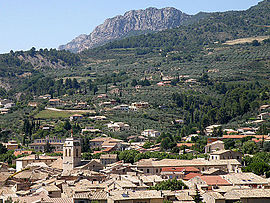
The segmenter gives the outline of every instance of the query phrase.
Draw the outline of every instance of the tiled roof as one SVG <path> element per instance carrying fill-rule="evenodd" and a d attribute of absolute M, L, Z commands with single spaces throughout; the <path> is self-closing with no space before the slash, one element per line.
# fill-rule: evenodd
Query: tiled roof
<path fill-rule="evenodd" d="M 75 114 L 70 117 L 82 117 L 84 116 L 79 114 Z"/>
<path fill-rule="evenodd" d="M 238 185 L 243 185 L 260 184 L 268 184 L 268 183 L 267 179 L 261 177 L 253 173 L 234 173 L 221 176 L 233 184 Z"/>
<path fill-rule="evenodd" d="M 166 168 L 162 168 L 162 172 L 183 172 L 181 171 L 186 172 L 199 172 L 200 170 L 194 167 L 164 167 Z"/>
<path fill-rule="evenodd" d="M 14 195 L 15 195 L 15 193 L 12 188 L 13 187 L 6 187 L 2 186 L 4 187 L 0 187 L 0 194 L 3 195 L 9 196 Z"/>
<path fill-rule="evenodd" d="M 0 182 L 3 182 L 7 180 L 11 174 L 7 172 L 1 172 L 0 175 Z"/>
<path fill-rule="evenodd" d="M 211 185 L 231 185 L 231 183 L 230 183 L 226 180 L 224 179 L 220 176 L 200 176 L 201 179 L 206 182 L 206 184 L 210 186 Z"/>
<path fill-rule="evenodd" d="M 102 151 L 94 151 L 93 154 L 98 154 L 104 152 Z"/>
<path fill-rule="evenodd" d="M 71 198 L 46 198 L 42 200 L 41 203 L 73 203 L 73 199 Z"/>
<path fill-rule="evenodd" d="M 56 160 L 58 157 L 47 156 L 39 155 L 38 158 L 40 160 Z M 30 156 L 22 157 L 15 160 L 36 160 L 36 155 L 28 155 Z"/>
<path fill-rule="evenodd" d="M 177 143 L 177 147 L 185 146 L 190 147 L 194 146 L 196 144 L 194 143 Z"/>
<path fill-rule="evenodd" d="M 180 193 L 175 195 L 177 200 L 182 203 L 183 202 L 187 202 L 192 203 L 194 199 L 187 193 L 186 192 L 184 193 Z M 175 201 L 173 202 L 175 203 Z"/>
<path fill-rule="evenodd" d="M 103 147 L 115 147 L 117 144 L 118 143 L 108 142 L 107 141 L 103 143 L 102 146 Z"/>
<path fill-rule="evenodd" d="M 63 161 L 62 157 L 59 157 L 58 159 L 51 163 L 50 167 L 58 169 L 63 169 Z"/>
<path fill-rule="evenodd" d="M 224 153 L 231 152 L 231 150 L 220 150 L 216 151 L 210 154 L 213 155 L 220 155 Z"/>
<path fill-rule="evenodd" d="M 233 190 L 226 193 L 225 193 L 224 197 L 229 200 L 229 199 L 234 200 L 240 199 L 241 198 L 245 199 L 246 198 L 265 198 L 269 199 L 270 197 L 270 190 L 268 189 L 240 189 L 238 190 Z"/>
<path fill-rule="evenodd" d="M 202 174 L 198 173 L 190 173 L 186 175 L 185 175 L 183 179 L 185 180 L 189 180 L 197 176 L 202 176 Z"/>
<path fill-rule="evenodd" d="M 21 179 L 26 179 L 39 180 L 44 179 L 48 177 L 48 173 L 44 173 L 32 171 L 23 171 L 13 176 L 14 178 Z"/>
<path fill-rule="evenodd" d="M 102 154 L 100 157 L 100 159 L 117 159 L 117 154 Z"/>
<path fill-rule="evenodd" d="M 61 191 L 57 186 L 53 185 L 49 185 L 47 186 L 46 186 L 41 187 L 45 189 L 45 190 L 50 192 Z"/>
<path fill-rule="evenodd" d="M 212 175 L 217 172 L 219 172 L 227 174 L 226 172 L 220 169 L 215 168 L 211 168 L 208 170 L 206 170 L 202 172 L 204 175 Z"/>
<path fill-rule="evenodd" d="M 104 191 L 100 191 L 102 192 L 94 192 L 80 193 L 74 194 L 73 198 L 76 199 L 81 199 L 96 200 L 107 200 L 107 193 Z"/>
<path fill-rule="evenodd" d="M 40 202 L 42 199 L 49 198 L 45 193 L 43 190 L 42 192 L 34 194 L 31 196 L 26 196 L 22 197 L 12 198 L 14 202 L 15 201 L 16 202 L 17 201 L 21 203 L 27 203 Z"/>
<path fill-rule="evenodd" d="M 265 140 L 267 138 L 270 136 L 266 135 L 223 135 L 223 139 L 240 139 L 246 137 L 250 137 L 251 136 L 257 138 L 263 138 L 263 136 Z"/>
<path fill-rule="evenodd" d="M 161 192 L 159 191 L 149 190 L 145 190 L 147 191 L 115 191 L 111 192 L 109 198 L 110 198 L 116 201 L 119 200 L 124 200 L 129 201 L 127 200 L 142 199 L 149 199 L 153 198 L 158 199 L 163 199 L 162 195 L 161 197 Z"/>
<path fill-rule="evenodd" d="M 124 189 L 125 188 L 136 188 L 137 186 L 131 182 L 126 180 L 118 180 L 114 181 L 114 184 L 116 184 L 120 186 L 120 187 Z"/>
<path fill-rule="evenodd" d="M 236 159 L 220 160 L 209 160 L 211 161 L 199 159 L 187 160 L 166 159 L 164 159 L 159 161 L 155 161 L 152 159 L 143 159 L 136 163 L 137 165 L 137 167 L 183 167 L 190 166 L 194 167 L 199 166 L 227 166 L 228 164 L 237 165 L 241 165 Z"/>
<path fill-rule="evenodd" d="M 24 154 L 28 154 L 29 155 L 33 153 L 33 151 L 15 151 L 14 154 L 16 156 Z"/>
<path fill-rule="evenodd" d="M 95 138 L 89 141 L 92 142 L 103 142 L 107 141 L 112 142 L 120 142 L 123 140 L 116 139 L 109 137 L 97 137 L 99 138 Z"/>
<path fill-rule="evenodd" d="M 217 192 L 214 192 L 210 191 L 212 192 L 207 192 L 203 195 L 208 195 L 212 197 L 216 200 L 224 200 L 225 199 L 221 194 Z"/>

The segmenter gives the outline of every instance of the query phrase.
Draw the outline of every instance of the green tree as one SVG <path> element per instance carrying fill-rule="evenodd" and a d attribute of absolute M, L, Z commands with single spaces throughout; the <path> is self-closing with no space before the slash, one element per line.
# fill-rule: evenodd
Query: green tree
<path fill-rule="evenodd" d="M 46 146 L 45 144 L 44 149 L 45 153 L 51 153 L 53 151 L 54 147 L 47 141 Z"/>
<path fill-rule="evenodd" d="M 193 197 L 195 202 L 198 203 L 202 203 L 203 198 L 202 198 L 198 189 L 197 184 L 196 186 L 196 190 L 195 188 L 196 192 L 196 193 L 194 197 Z"/>
<path fill-rule="evenodd" d="M 4 154 L 8 151 L 6 147 L 1 143 L 0 144 L 0 154 Z"/>
<path fill-rule="evenodd" d="M 174 178 L 174 179 L 167 180 L 157 184 L 154 186 L 150 187 L 151 190 L 169 190 L 174 191 L 178 190 L 187 189 L 188 187 L 180 180 L 178 180 Z"/>
<path fill-rule="evenodd" d="M 67 119 L 64 123 L 63 128 L 64 126 L 64 129 L 68 131 L 69 130 L 71 130 L 71 125 L 69 121 Z"/>
<path fill-rule="evenodd" d="M 85 160 L 91 160 L 93 158 L 92 153 L 88 152 L 86 152 L 82 154 L 82 159 Z"/>
<path fill-rule="evenodd" d="M 251 44 L 253 45 L 251 46 L 260 46 L 260 44 L 258 40 L 253 40 Z"/>
<path fill-rule="evenodd" d="M 133 79 L 131 83 L 131 86 L 135 87 L 138 83 L 136 79 Z"/>
<path fill-rule="evenodd" d="M 13 153 L 15 152 L 12 150 L 9 151 L 4 154 L 0 154 L 0 161 L 3 162 L 7 162 L 8 164 L 12 164 L 12 161 L 16 159 L 16 158 Z"/>
<path fill-rule="evenodd" d="M 223 133 L 221 125 L 220 127 L 214 128 L 213 131 L 212 136 L 215 137 L 222 137 Z"/>
<path fill-rule="evenodd" d="M 96 95 L 97 90 L 98 92 L 98 87 L 95 85 L 93 88 L 93 94 Z"/>
<path fill-rule="evenodd" d="M 270 142 L 264 142 L 263 146 L 263 150 L 266 152 L 270 152 Z"/>
<path fill-rule="evenodd" d="M 245 154 L 253 154 L 257 152 L 258 151 L 258 147 L 255 142 L 254 142 L 250 140 L 246 142 L 245 142 L 242 147 L 242 152 Z"/>
<path fill-rule="evenodd" d="M 91 152 L 90 144 L 89 139 L 88 137 L 84 137 L 82 140 L 82 145 L 81 143 L 82 148 L 82 152 Z"/>
<path fill-rule="evenodd" d="M 143 148 L 147 149 L 151 148 L 154 144 L 154 143 L 147 141 L 146 141 L 143 146 Z"/>
<path fill-rule="evenodd" d="M 169 137 L 167 137 L 163 139 L 161 143 L 161 148 L 167 150 L 170 148 L 170 143 L 171 141 Z"/>
<path fill-rule="evenodd" d="M 138 153 L 139 155 L 139 152 L 135 150 L 128 150 L 120 152 L 119 157 L 119 159 L 124 161 L 126 163 L 133 163 L 135 162 L 135 158 Z"/>

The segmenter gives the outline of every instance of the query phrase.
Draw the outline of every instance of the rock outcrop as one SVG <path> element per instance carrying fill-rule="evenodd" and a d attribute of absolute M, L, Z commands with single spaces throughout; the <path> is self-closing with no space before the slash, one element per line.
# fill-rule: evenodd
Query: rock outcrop
<path fill-rule="evenodd" d="M 186 14 L 172 7 L 159 9 L 155 8 L 148 8 L 144 10 L 134 10 L 126 12 L 123 16 L 121 15 L 108 19 L 102 24 L 96 27 L 93 32 L 88 35 L 83 34 L 79 36 L 67 44 L 59 47 L 60 51 L 62 49 L 68 50 L 74 52 L 80 52 L 86 49 L 92 48 L 103 45 L 111 41 L 129 36 L 141 34 L 148 32 L 155 31 L 159 31 L 174 28 L 179 26 L 189 20 L 192 16 Z"/>

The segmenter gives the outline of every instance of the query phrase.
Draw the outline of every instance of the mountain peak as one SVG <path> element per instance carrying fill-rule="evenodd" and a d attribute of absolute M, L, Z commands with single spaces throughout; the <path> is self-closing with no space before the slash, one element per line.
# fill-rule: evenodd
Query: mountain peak
<path fill-rule="evenodd" d="M 86 49 L 93 48 L 104 44 L 114 40 L 121 39 L 127 36 L 142 34 L 146 32 L 153 31 L 159 31 L 177 27 L 183 24 L 183 23 L 192 17 L 172 7 L 168 7 L 160 9 L 152 7 L 150 7 L 143 10 L 132 10 L 127 12 L 123 15 L 119 15 L 105 20 L 104 23 L 96 27 L 93 32 L 88 35 L 81 35 L 76 38 L 67 44 L 59 47 L 60 51 L 62 49 L 68 50 L 74 52 L 80 52 Z"/>

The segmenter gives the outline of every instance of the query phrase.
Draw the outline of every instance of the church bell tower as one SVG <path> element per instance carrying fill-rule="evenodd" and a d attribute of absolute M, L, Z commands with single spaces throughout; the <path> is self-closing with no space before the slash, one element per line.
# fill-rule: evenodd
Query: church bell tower
<path fill-rule="evenodd" d="M 81 164 L 81 148 L 80 141 L 77 139 L 73 137 L 73 132 L 71 129 L 71 137 L 66 139 L 64 144 L 63 147 L 63 171 L 70 171 Z"/>

